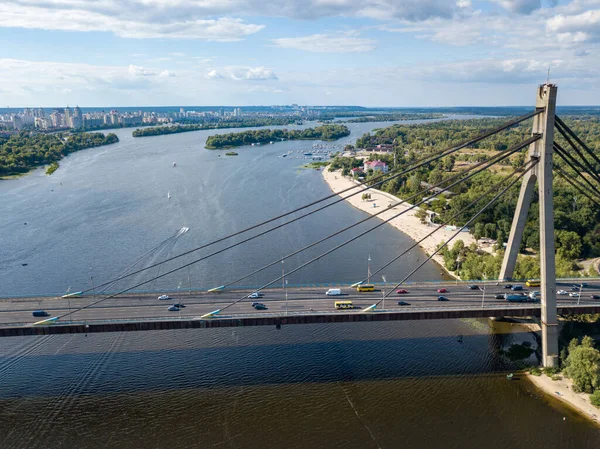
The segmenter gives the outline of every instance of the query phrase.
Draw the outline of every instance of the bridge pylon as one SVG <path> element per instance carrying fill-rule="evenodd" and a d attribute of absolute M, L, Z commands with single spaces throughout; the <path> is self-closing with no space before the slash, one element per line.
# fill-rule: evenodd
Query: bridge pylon
<path fill-rule="evenodd" d="M 541 134 L 541 138 L 530 145 L 526 161 L 536 160 L 540 161 L 526 174 L 523 179 L 509 238 L 500 273 L 500 280 L 508 280 L 512 279 L 534 190 L 537 180 L 539 196 L 540 252 L 541 274 L 541 316 L 543 363 L 545 367 L 558 367 L 558 333 L 556 291 L 556 283 L 553 198 L 553 148 L 555 113 L 557 86 L 552 84 L 545 84 L 538 87 L 536 99 L 536 109 L 543 111 L 534 117 L 533 122 L 532 135 Z"/>

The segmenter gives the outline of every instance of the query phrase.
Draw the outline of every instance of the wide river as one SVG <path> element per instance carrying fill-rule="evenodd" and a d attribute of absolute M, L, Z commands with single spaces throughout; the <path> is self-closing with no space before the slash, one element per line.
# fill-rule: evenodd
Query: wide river
<path fill-rule="evenodd" d="M 535 392 L 527 381 L 506 381 L 505 373 L 514 367 L 498 352 L 524 340 L 536 345 L 533 336 L 517 326 L 473 320 L 432 321 L 294 326 L 138 333 L 6 338 L 0 346 L 0 447 L 5 448 L 416 448 L 599 448 L 600 434 L 596 428 L 554 400 Z M 0 292 L 2 296 L 56 294 L 89 288 L 133 269 L 141 268 L 330 194 L 319 171 L 300 168 L 306 161 L 298 158 L 316 142 L 279 142 L 272 145 L 240 148 L 236 158 L 203 149 L 208 131 L 133 139 L 129 128 L 116 131 L 122 141 L 115 145 L 81 151 L 61 161 L 59 170 L 49 177 L 40 169 L 20 179 L 0 182 Z M 254 269 L 365 217 L 364 213 L 341 203 L 262 238 L 137 288 L 150 291 L 208 288 L 236 280 Z M 389 226 L 385 226 L 289 277 L 289 284 L 353 282 L 365 276 L 369 255 L 374 270 L 404 249 L 412 241 Z M 109 287 L 111 291 L 129 287 L 208 253 L 208 248 Z M 409 257 L 385 270 L 388 281 L 399 279 L 425 255 L 412 250 Z M 364 230 L 366 225 L 317 249 L 285 260 L 287 270 Z M 390 123 L 351 123 L 352 135 L 335 143 L 351 143 L 363 133 Z M 242 281 L 238 285 L 258 285 L 279 276 L 282 267 L 278 266 Z M 440 280 L 440 269 L 432 264 L 425 266 L 412 280 Z"/>

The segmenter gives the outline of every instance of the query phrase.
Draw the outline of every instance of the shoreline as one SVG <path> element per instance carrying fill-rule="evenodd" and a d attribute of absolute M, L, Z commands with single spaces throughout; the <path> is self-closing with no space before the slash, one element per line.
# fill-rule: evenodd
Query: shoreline
<path fill-rule="evenodd" d="M 390 204 L 401 201 L 401 199 L 391 194 L 375 189 L 368 189 L 372 200 L 362 201 L 360 193 L 345 200 L 356 208 L 372 215 L 381 212 L 383 206 L 386 210 L 376 217 L 382 220 L 386 220 L 402 211 L 409 209 L 413 204 L 406 203 L 390 208 L 386 207 Z M 422 223 L 415 215 L 416 208 L 387 222 L 412 239 L 415 243 L 434 230 L 436 226 Z M 355 181 L 341 175 L 341 170 L 330 172 L 325 166 L 322 170 L 324 180 L 332 191 L 336 193 L 354 186 L 358 189 L 345 193 L 344 197 L 366 188 L 358 187 Z M 455 234 L 456 230 L 440 229 L 417 245 L 429 256 L 434 253 L 440 243 L 445 242 Z M 459 238 L 467 246 L 477 242 L 469 232 L 462 232 L 449 243 L 450 248 Z M 437 254 L 431 259 L 447 274 L 456 279 L 460 279 L 457 275 L 445 268 L 443 256 Z M 477 244 L 480 249 L 486 249 Z"/>
<path fill-rule="evenodd" d="M 590 403 L 589 395 L 585 393 L 575 393 L 572 388 L 572 380 L 563 377 L 561 380 L 553 380 L 545 374 L 538 376 L 526 373 L 525 378 L 533 384 L 536 389 L 542 392 L 542 394 L 550 397 L 554 400 L 558 400 L 567 405 L 576 412 L 584 417 L 591 422 L 600 429 L 600 410 Z"/>

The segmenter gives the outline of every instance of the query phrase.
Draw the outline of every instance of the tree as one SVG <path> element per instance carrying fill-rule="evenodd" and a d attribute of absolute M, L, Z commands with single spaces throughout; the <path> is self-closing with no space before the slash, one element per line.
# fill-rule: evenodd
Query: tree
<path fill-rule="evenodd" d="M 477 224 L 476 222 L 473 232 L 473 237 L 477 240 L 479 240 L 484 234 L 484 225 L 482 222 L 478 222 Z"/>
<path fill-rule="evenodd" d="M 422 224 L 426 224 L 427 213 L 426 209 L 425 209 L 421 206 L 415 213 L 415 217 L 419 219 Z"/>
<path fill-rule="evenodd" d="M 555 237 L 557 249 L 557 254 L 565 259 L 572 260 L 580 257 L 582 250 L 582 244 L 580 236 L 576 232 L 561 230 L 557 230 L 555 233 Z"/>
<path fill-rule="evenodd" d="M 600 389 L 599 389 L 595 391 L 594 392 L 590 397 L 590 400 L 593 406 L 600 407 Z"/>
<path fill-rule="evenodd" d="M 590 346 L 578 345 L 572 348 L 570 343 L 569 355 L 567 359 L 567 366 L 564 373 L 573 380 L 573 387 L 576 392 L 582 392 L 591 393 L 600 386 L 600 351 Z"/>

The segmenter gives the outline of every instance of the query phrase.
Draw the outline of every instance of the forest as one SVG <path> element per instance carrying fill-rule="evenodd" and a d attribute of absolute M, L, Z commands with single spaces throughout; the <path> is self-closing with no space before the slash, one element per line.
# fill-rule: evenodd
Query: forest
<path fill-rule="evenodd" d="M 510 119 L 505 117 L 499 119 L 453 120 L 421 125 L 395 125 L 360 137 L 355 144 L 357 148 L 371 147 L 380 144 L 394 144 L 395 155 L 371 155 L 370 160 L 377 158 L 386 161 L 392 170 L 401 170 L 412 165 L 415 160 L 453 146 L 506 122 Z M 575 273 L 578 268 L 572 261 L 600 257 L 600 211 L 589 198 L 581 194 L 563 179 L 555 175 L 554 183 L 555 238 L 557 253 L 557 269 L 559 276 Z M 443 252 L 447 268 L 453 271 L 458 268 L 463 279 L 497 276 L 500 268 L 503 244 L 507 241 L 521 184 L 517 183 L 495 203 L 487 209 L 469 226 L 471 234 L 478 238 L 485 237 L 496 240 L 497 255 L 483 254 L 475 248 L 451 244 Z M 487 160 L 531 136 L 531 119 L 483 141 L 426 165 L 410 173 L 383 184 L 381 189 L 404 199 L 423 190 L 425 184 L 436 185 L 477 162 Z M 434 213 L 435 222 L 444 223 L 451 217 L 515 170 L 519 172 L 523 168 L 526 149 L 506 159 L 499 164 L 450 189 L 451 194 L 446 197 L 441 195 L 430 201 L 427 208 Z M 539 211 L 536 192 L 528 217 L 521 249 L 527 256 L 520 258 L 516 276 L 533 277 L 539 272 L 539 262 L 536 256 L 539 250 Z M 596 155 L 600 157 L 600 117 L 588 115 L 562 117 L 565 122 L 588 146 Z M 350 158 L 333 160 L 332 168 L 342 168 L 346 174 L 361 161 Z M 482 201 L 452 221 L 454 225 L 462 225 L 486 203 Z M 576 173 L 555 155 L 554 166 L 565 171 L 569 178 L 581 178 L 587 175 Z M 554 139 L 566 149 L 570 147 L 557 132 Z M 589 158 L 596 173 L 600 172 L 600 165 Z M 431 192 L 424 192 L 419 198 L 431 197 Z M 364 173 L 367 180 L 375 174 Z"/>
<path fill-rule="evenodd" d="M 137 129 L 132 132 L 133 137 L 139 137 L 154 136 L 211 129 L 238 128 L 269 126 L 282 126 L 297 122 L 299 117 L 264 117 L 259 118 L 245 118 L 238 120 L 230 120 L 211 123 L 180 124 L 172 125 L 155 126 L 151 127 Z"/>
<path fill-rule="evenodd" d="M 232 133 L 209 136 L 206 142 L 206 149 L 221 149 L 253 144 L 262 144 L 274 141 L 289 140 L 323 140 L 332 141 L 349 135 L 350 131 L 345 125 L 333 124 L 328 124 L 313 128 L 309 128 L 300 130 L 276 129 L 264 129 L 254 130 L 237 133 Z"/>
<path fill-rule="evenodd" d="M 119 141 L 118 137 L 112 133 L 105 135 L 101 133 L 78 133 L 72 134 L 67 132 L 63 133 L 44 134 L 27 131 L 23 131 L 17 134 L 7 135 L 0 134 L 0 176 L 18 175 L 27 172 L 35 167 L 56 162 L 73 152 L 88 148 L 115 143 Z"/>

